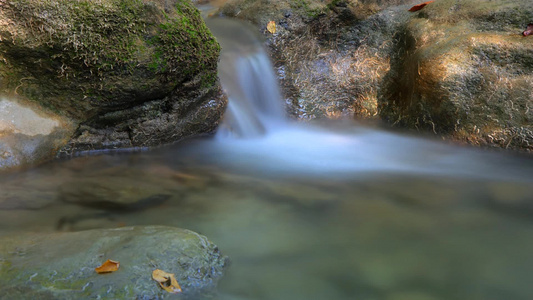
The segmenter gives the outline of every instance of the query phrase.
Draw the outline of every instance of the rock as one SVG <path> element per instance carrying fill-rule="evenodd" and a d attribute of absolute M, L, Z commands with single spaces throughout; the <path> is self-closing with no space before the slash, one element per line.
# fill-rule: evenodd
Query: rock
<path fill-rule="evenodd" d="M 47 190 L 41 190 L 37 189 L 33 190 L 28 190 L 34 186 L 7 186 L 3 184 L 0 187 L 0 210 L 18 210 L 22 209 L 27 210 L 32 210 L 41 209 L 54 203 L 56 197 L 53 191 Z"/>
<path fill-rule="evenodd" d="M 162 204 L 171 199 L 178 200 L 186 189 L 205 188 L 205 182 L 163 165 L 159 165 L 153 162 L 148 166 L 142 166 L 141 162 L 136 167 L 128 166 L 103 166 L 95 168 L 87 164 L 98 164 L 97 159 L 88 159 L 78 165 L 88 168 L 81 175 L 76 173 L 69 175 L 69 179 L 65 180 L 58 184 L 58 197 L 61 201 L 96 208 L 120 212 L 128 212 L 147 209 Z M 75 161 L 69 165 L 76 165 Z"/>
<path fill-rule="evenodd" d="M 126 211 L 140 210 L 159 205 L 171 198 L 172 190 L 165 189 L 157 185 L 157 180 L 150 180 L 147 182 L 145 176 L 138 179 L 126 176 L 104 178 L 90 177 L 82 179 L 77 179 L 68 181 L 59 187 L 59 198 L 63 201 L 70 203 L 75 203 L 80 205 L 111 210 Z"/>
<path fill-rule="evenodd" d="M 533 19 L 533 8 L 528 0 L 482 2 L 470 0 L 461 2 L 446 0 L 432 3 L 413 15 L 395 37 L 391 60 L 391 69 L 385 80 L 380 99 L 380 116 L 394 125 L 430 131 L 449 139 L 467 142 L 471 144 L 515 149 L 529 152 L 533 149 L 533 40 L 521 35 L 525 25 Z"/>
<path fill-rule="evenodd" d="M 72 232 L 77 231 L 98 229 L 119 227 L 126 226 L 122 223 L 112 213 L 106 212 L 99 212 L 95 213 L 87 212 L 83 212 L 79 214 L 70 215 L 66 216 L 60 218 L 56 225 L 56 229 L 59 231 L 68 232 L 68 231 Z"/>
<path fill-rule="evenodd" d="M 217 64 L 220 47 L 205 25 L 198 10 L 188 1 L 170 0 L 123 1 L 117 0 L 87 1 L 49 0 L 45 1 L 16 0 L 12 1 L 0 0 L 0 94 L 6 97 L 26 99 L 71 121 L 76 129 L 68 142 L 63 142 L 61 153 L 69 154 L 82 150 L 107 149 L 152 146 L 170 143 L 191 135 L 214 131 L 227 102 L 220 88 L 217 77 Z M 23 159 L 16 157 L 17 149 L 3 149 L 2 154 L 13 158 L 0 160 L 3 165 L 23 163 Z M 41 146 L 48 156 L 58 150 Z"/>
<path fill-rule="evenodd" d="M 180 299 L 210 295 L 215 292 L 217 282 L 222 276 L 227 263 L 227 258 L 221 255 L 217 247 L 202 236 L 189 230 L 160 226 L 138 226 L 114 229 L 94 230 L 70 233 L 42 234 L 30 234 L 15 236 L 5 236 L 0 239 L 0 287 L 2 291 L 1 299 L 17 299 L 35 297 L 42 299 L 66 299 L 95 298 L 124 299 L 128 298 L 143 299 L 164 299 L 173 296 L 162 289 L 151 277 L 152 270 L 159 269 L 174 274 L 183 290 Z M 94 269 L 108 259 L 119 261 L 121 266 L 118 271 L 106 274 L 97 274 Z"/>
<path fill-rule="evenodd" d="M 433 296 L 429 294 L 422 292 L 414 291 L 410 291 L 408 292 L 394 292 L 389 294 L 386 298 L 386 300 L 436 300 L 440 299 Z"/>
<path fill-rule="evenodd" d="M 31 107 L 31 103 L 26 103 L 22 101 L 16 101 L 5 98 L 0 98 L 0 170 L 15 167 L 21 165 L 27 165 L 48 159 L 54 155 L 67 141 L 74 129 L 68 119 L 55 114 Z"/>

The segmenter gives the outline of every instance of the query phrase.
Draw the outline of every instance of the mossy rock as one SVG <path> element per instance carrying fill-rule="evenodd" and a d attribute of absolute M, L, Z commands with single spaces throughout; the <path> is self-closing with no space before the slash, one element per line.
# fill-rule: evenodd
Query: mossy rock
<path fill-rule="evenodd" d="M 528 152 L 533 151 L 533 46 L 533 39 L 521 35 L 527 24 L 533 21 L 533 8 L 528 0 L 506 1 L 456 1 L 444 0 L 435 2 L 414 14 L 401 30 L 396 34 L 391 66 L 380 96 L 380 116 L 393 124 L 433 132 L 446 138 L 473 144 L 515 149 Z"/>
<path fill-rule="evenodd" d="M 96 1 L 82 0 L 73 1 L 67 0 L 1 0 L 0 8 L 0 94 L 29 99 L 52 111 L 70 118 L 81 125 L 65 151 L 93 149 L 157 145 L 172 142 L 190 134 L 213 131 L 224 109 L 225 99 L 220 90 L 216 71 L 220 47 L 205 25 L 198 10 L 187 0 L 100 0 Z"/>
<path fill-rule="evenodd" d="M 111 229 L 103 229 L 64 233 L 44 234 L 24 234 L 0 237 L 0 287 L 2 291 L 1 299 L 89 299 L 103 298 L 116 299 L 206 299 L 215 295 L 217 282 L 222 276 L 228 264 L 228 258 L 222 255 L 217 246 L 210 242 L 206 237 L 185 229 L 162 226 L 136 226 Z M 157 269 L 174 274 L 183 291 L 178 295 L 169 293 L 162 289 L 156 281 L 152 279 L 152 272 Z M 120 262 L 119 269 L 113 273 L 97 274 L 94 269 L 109 259 Z"/>

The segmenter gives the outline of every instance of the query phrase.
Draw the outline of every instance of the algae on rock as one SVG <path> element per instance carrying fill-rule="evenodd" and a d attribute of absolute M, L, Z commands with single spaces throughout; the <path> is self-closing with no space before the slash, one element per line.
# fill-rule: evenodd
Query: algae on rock
<path fill-rule="evenodd" d="M 215 293 L 218 280 L 222 277 L 227 264 L 228 258 L 222 255 L 217 246 L 210 242 L 207 238 L 189 230 L 163 226 L 135 226 L 113 229 L 104 229 L 65 233 L 44 234 L 23 234 L 15 236 L 3 236 L 0 240 L 0 286 L 2 299 L 27 299 L 34 297 L 41 299 L 90 299 L 102 297 L 113 299 L 162 299 L 169 295 L 150 277 L 154 269 L 163 269 L 175 274 L 183 290 L 182 298 L 211 297 Z M 94 269 L 107 259 L 120 261 L 120 269 L 110 274 L 97 274 Z"/>

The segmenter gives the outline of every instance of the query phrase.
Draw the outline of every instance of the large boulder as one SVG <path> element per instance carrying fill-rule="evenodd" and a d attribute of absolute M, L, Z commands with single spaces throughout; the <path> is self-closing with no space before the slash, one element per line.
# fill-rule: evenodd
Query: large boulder
<path fill-rule="evenodd" d="M 533 7 L 530 0 L 505 1 L 501 0 L 466 1 L 441 0 L 432 3 L 413 15 L 395 36 L 391 62 L 391 69 L 386 78 L 380 99 L 380 115 L 391 123 L 412 128 L 426 129 L 448 138 L 465 141 L 474 144 L 533 151 L 533 38 L 521 35 L 528 23 L 533 22 Z"/>
<path fill-rule="evenodd" d="M 227 257 L 222 256 L 217 247 L 205 237 L 189 230 L 160 226 L 138 226 L 113 229 L 93 230 L 69 233 L 41 234 L 27 234 L 0 237 L 0 288 L 2 292 L 1 299 L 96 299 L 101 297 L 111 299 L 164 299 L 172 295 L 162 289 L 157 282 L 152 279 L 152 272 L 157 269 L 174 274 L 183 291 L 180 298 L 205 297 L 214 293 L 218 281 L 222 276 L 227 263 Z M 120 262 L 118 271 L 106 274 L 96 274 L 95 269 L 108 259 Z"/>
<path fill-rule="evenodd" d="M 67 153 L 82 150 L 153 146 L 173 142 L 187 136 L 213 131 L 223 112 L 226 101 L 217 79 L 217 64 L 220 47 L 205 25 L 198 11 L 189 0 L 81 0 L 77 1 L 61 0 L 0 0 L 0 95 L 10 99 L 29 100 L 48 111 L 69 119 L 76 129 L 62 151 Z"/>

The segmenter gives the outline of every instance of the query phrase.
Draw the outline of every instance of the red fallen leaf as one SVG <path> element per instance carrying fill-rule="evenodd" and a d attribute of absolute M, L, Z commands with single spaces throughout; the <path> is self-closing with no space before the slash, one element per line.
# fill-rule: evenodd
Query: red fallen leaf
<path fill-rule="evenodd" d="M 533 23 L 531 23 L 527 25 L 526 30 L 522 33 L 524 37 L 525 36 L 533 35 Z"/>
<path fill-rule="evenodd" d="M 414 6 L 409 9 L 409 11 L 414 12 L 420 10 L 426 6 L 427 5 L 435 1 L 426 1 L 428 2 L 421 3 Z"/>

